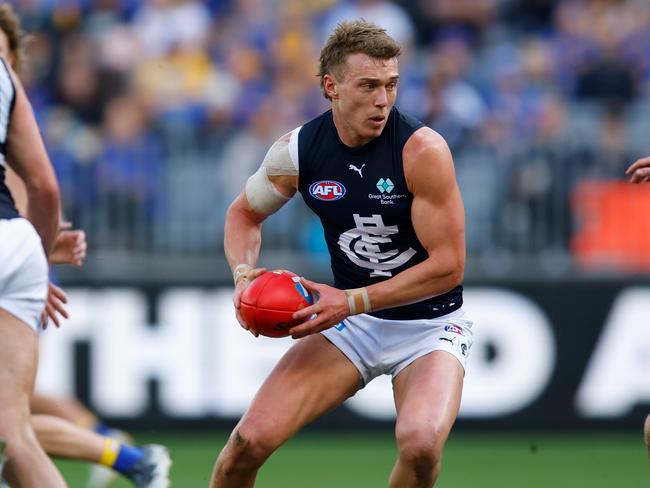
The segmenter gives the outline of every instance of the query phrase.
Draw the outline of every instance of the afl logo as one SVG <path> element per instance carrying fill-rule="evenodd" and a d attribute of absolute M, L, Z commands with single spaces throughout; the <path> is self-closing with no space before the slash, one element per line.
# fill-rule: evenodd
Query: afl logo
<path fill-rule="evenodd" d="M 328 180 L 323 180 L 312 184 L 309 188 L 309 193 L 316 199 L 324 201 L 332 201 L 340 199 L 345 195 L 346 191 L 345 187 L 339 182 Z"/>

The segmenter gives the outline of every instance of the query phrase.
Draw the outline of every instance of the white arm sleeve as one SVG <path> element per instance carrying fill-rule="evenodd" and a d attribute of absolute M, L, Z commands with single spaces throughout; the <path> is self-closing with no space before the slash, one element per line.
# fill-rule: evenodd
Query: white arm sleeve
<path fill-rule="evenodd" d="M 245 187 L 245 195 L 251 207 L 262 214 L 272 214 L 280 208 L 290 199 L 279 192 L 268 178 L 270 176 L 298 176 L 298 152 L 297 147 L 298 134 L 301 126 L 294 130 L 274 143 L 267 153 L 259 169 L 247 181 Z"/>

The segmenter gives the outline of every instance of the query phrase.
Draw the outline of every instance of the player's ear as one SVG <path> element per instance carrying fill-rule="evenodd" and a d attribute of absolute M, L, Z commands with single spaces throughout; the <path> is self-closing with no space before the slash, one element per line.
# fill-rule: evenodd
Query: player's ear
<path fill-rule="evenodd" d="M 333 76 L 329 74 L 325 74 L 323 78 L 323 86 L 326 94 L 333 100 L 338 98 L 337 84 Z"/>

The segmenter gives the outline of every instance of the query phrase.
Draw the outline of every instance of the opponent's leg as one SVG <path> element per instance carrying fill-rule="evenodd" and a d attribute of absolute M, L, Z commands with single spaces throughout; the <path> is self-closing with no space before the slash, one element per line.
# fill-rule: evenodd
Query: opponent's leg
<path fill-rule="evenodd" d="M 8 458 L 8 466 L 24 488 L 55 488 L 67 486 L 62 477 L 45 453 L 38 442 L 31 425 L 29 406 L 29 399 L 33 389 L 37 363 L 37 336 L 32 329 L 4 309 L 0 309 L 0 356 L 3 365 L 0 369 L 0 435 L 7 443 L 6 454 Z"/>
<path fill-rule="evenodd" d="M 211 481 L 211 488 L 248 488 L 253 486 L 258 469 L 275 450 L 307 423 L 335 407 L 357 391 L 359 384 L 359 373 L 347 357 L 321 335 L 317 334 L 302 339 L 289 350 L 276 366 L 258 392 L 247 411 L 238 424 L 217 459 Z"/>
<path fill-rule="evenodd" d="M 99 421 L 97 417 L 81 403 L 76 399 L 72 397 L 55 397 L 37 392 L 35 392 L 31 399 L 31 410 L 33 414 L 52 415 L 69 421 L 84 428 L 95 430 L 95 426 Z"/>
<path fill-rule="evenodd" d="M 394 380 L 394 394 L 397 411 L 396 435 L 398 451 L 398 459 L 391 473 L 389 487 L 394 488 L 430 488 L 434 485 L 440 470 L 442 450 L 457 415 L 460 404 L 464 372 L 463 367 L 455 357 L 444 351 L 435 351 L 416 360 L 401 372 Z"/>
<path fill-rule="evenodd" d="M 37 392 L 31 398 L 31 413 L 58 417 L 68 421 L 79 427 L 92 431 L 100 435 L 116 439 L 122 444 L 134 444 L 134 439 L 126 432 L 112 428 L 103 423 L 96 415 L 77 399 L 71 396 L 53 396 Z M 117 472 L 100 464 L 91 464 L 88 479 L 86 483 L 86 488 L 106 488 L 113 485 L 119 475 Z M 40 436 L 37 428 L 37 436 Z M 46 452 L 52 453 L 46 448 Z"/>
<path fill-rule="evenodd" d="M 151 445 L 140 447 L 135 447 L 111 438 L 77 426 L 69 421 L 57 417 L 45 415 L 33 415 L 32 421 L 38 440 L 48 454 L 58 457 L 86 461 L 103 465 L 117 472 L 134 481 L 136 486 L 151 486 L 162 487 L 169 485 L 168 474 L 171 462 L 167 449 L 162 446 Z"/>

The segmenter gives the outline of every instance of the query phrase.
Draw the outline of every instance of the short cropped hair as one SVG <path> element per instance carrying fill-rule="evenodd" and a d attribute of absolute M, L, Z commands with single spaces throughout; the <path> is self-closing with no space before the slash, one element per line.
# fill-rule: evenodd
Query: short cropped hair
<path fill-rule="evenodd" d="M 344 75 L 343 71 L 348 55 L 358 53 L 362 53 L 377 59 L 386 60 L 398 57 L 401 53 L 401 46 L 387 34 L 386 30 L 373 23 L 362 20 L 346 21 L 339 23 L 334 31 L 329 37 L 321 51 L 319 73 L 321 87 L 325 98 L 330 99 L 324 88 L 323 77 L 327 74 L 333 73 L 339 79 Z"/>
<path fill-rule="evenodd" d="M 26 41 L 28 37 L 22 29 L 20 20 L 9 3 L 2 3 L 0 6 L 0 29 L 4 32 L 7 37 L 10 51 L 14 56 L 15 60 L 13 67 L 18 72 L 25 58 L 24 50 Z"/>

